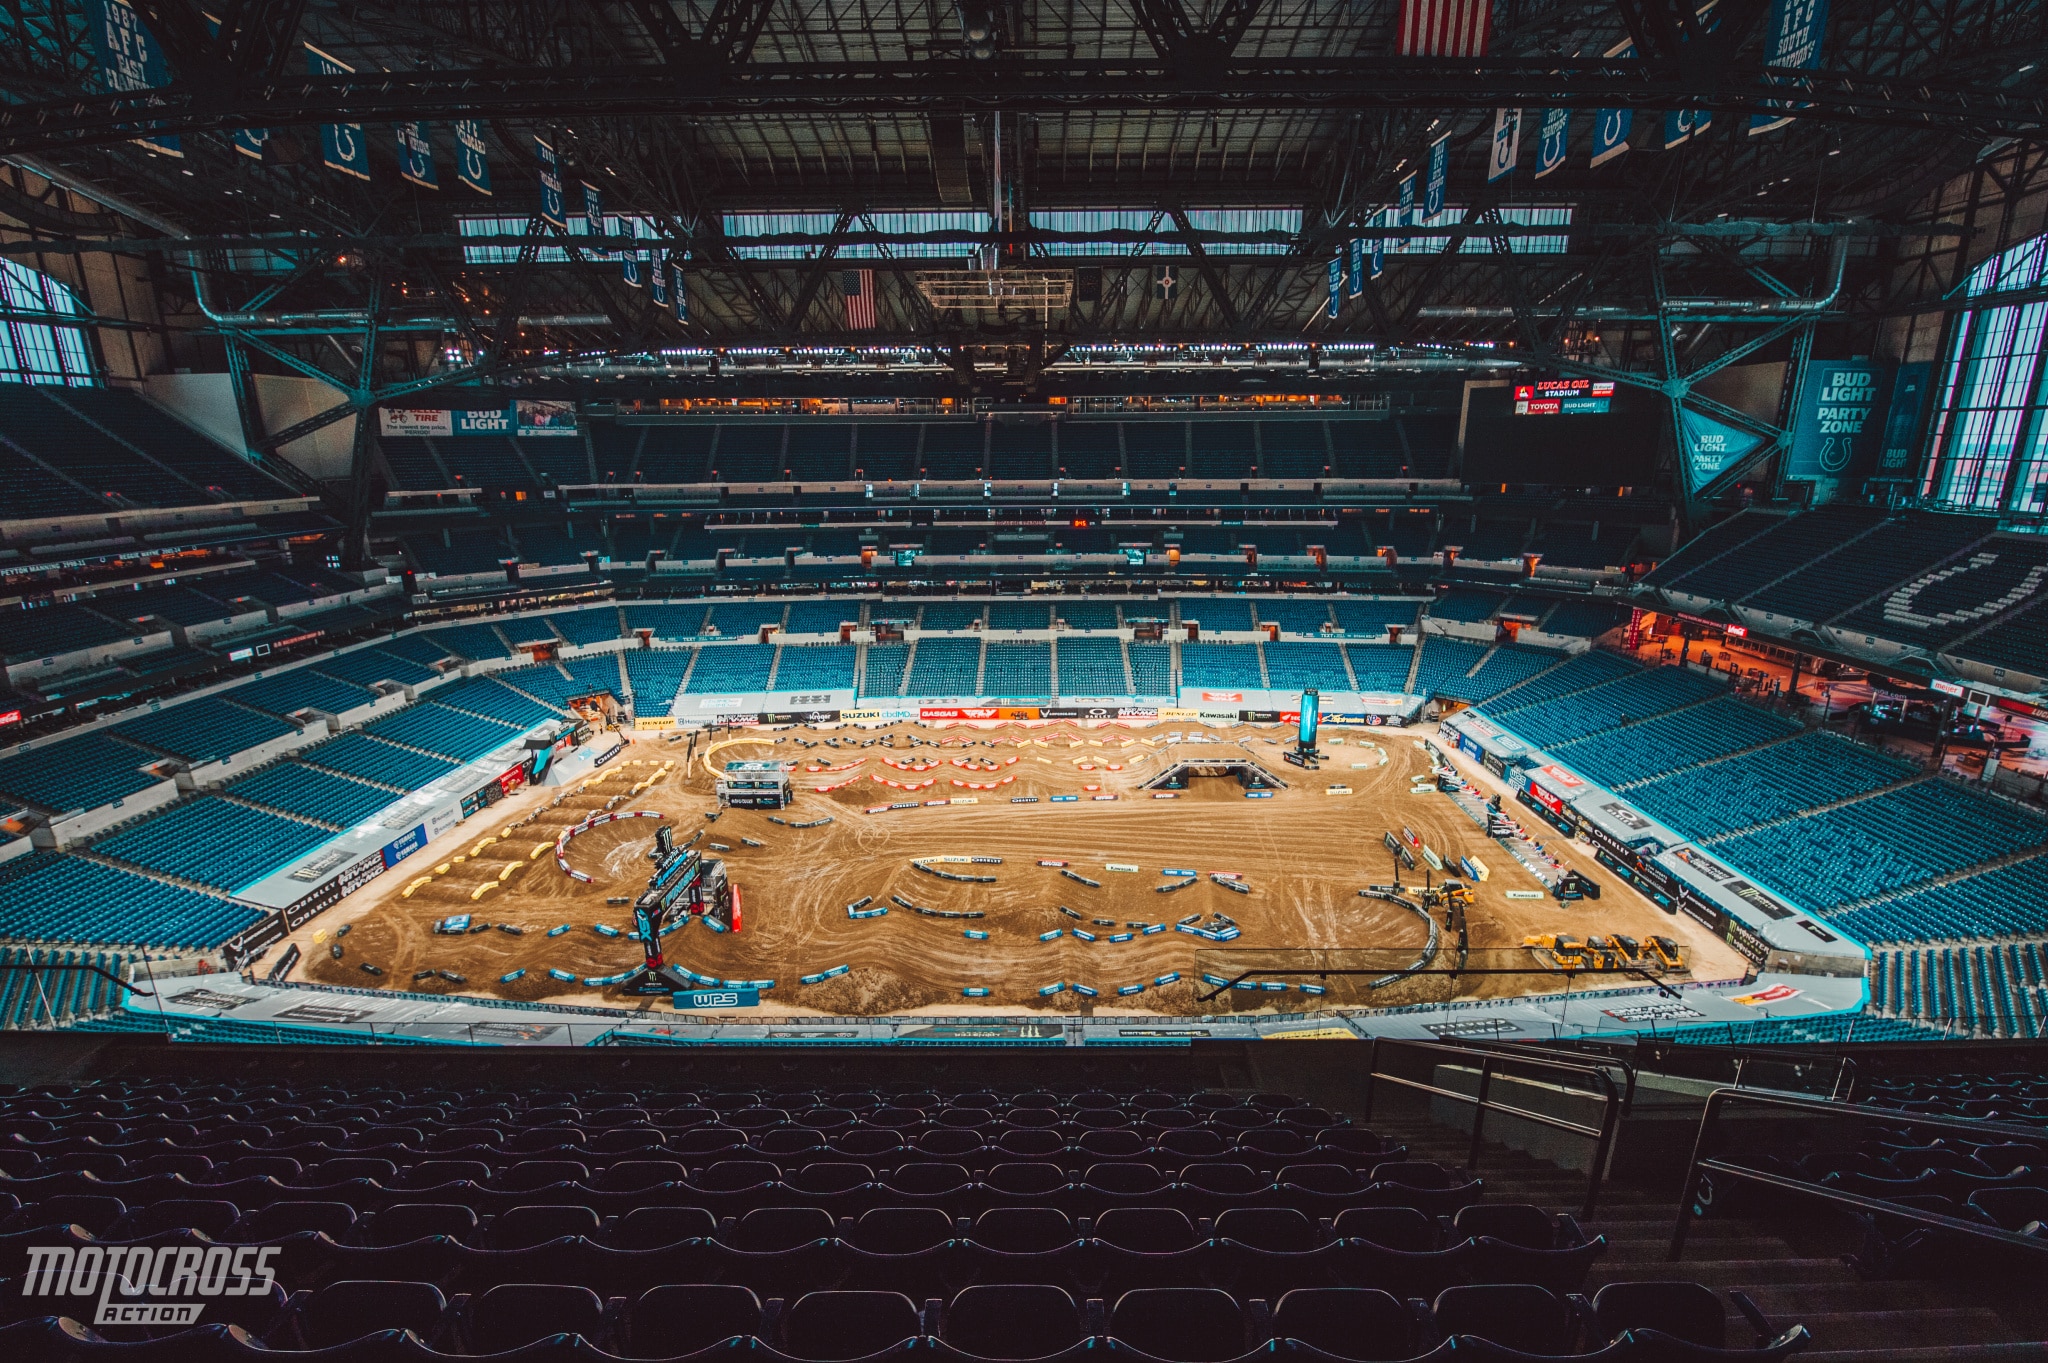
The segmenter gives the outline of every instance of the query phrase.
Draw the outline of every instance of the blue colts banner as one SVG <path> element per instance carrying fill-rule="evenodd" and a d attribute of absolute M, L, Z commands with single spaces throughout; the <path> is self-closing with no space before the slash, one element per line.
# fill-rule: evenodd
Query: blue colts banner
<path fill-rule="evenodd" d="M 1334 319 L 1339 315 L 1341 308 L 1344 277 L 1344 263 L 1341 254 L 1328 262 L 1327 273 L 1328 284 L 1327 317 Z"/>
<path fill-rule="evenodd" d="M 89 36 L 101 85 L 108 91 L 119 95 L 168 85 L 170 78 L 160 48 L 136 11 L 123 0 L 88 0 L 86 8 Z M 165 134 L 146 134 L 135 139 L 139 146 L 169 156 L 183 156 L 179 137 Z"/>
<path fill-rule="evenodd" d="M 1448 133 L 1429 146 L 1428 177 L 1425 187 L 1424 216 L 1426 221 L 1435 219 L 1444 210 L 1448 170 Z"/>
<path fill-rule="evenodd" d="M 1398 207 L 1400 216 L 1398 226 L 1419 226 L 1419 219 L 1415 216 L 1417 199 L 1417 173 L 1411 172 L 1398 183 Z"/>
<path fill-rule="evenodd" d="M 327 167 L 366 181 L 370 178 L 369 152 L 362 124 L 328 124 L 321 127 L 323 162 Z M 309 73 L 320 76 L 351 74 L 354 69 L 307 43 L 306 48 Z"/>
<path fill-rule="evenodd" d="M 653 304 L 660 307 L 666 307 L 669 301 L 668 278 L 667 267 L 658 254 L 652 260 L 649 275 L 649 283 L 650 297 Z"/>
<path fill-rule="evenodd" d="M 688 301 L 685 275 L 679 265 L 671 264 L 671 290 L 676 321 L 686 324 L 689 320 Z"/>
<path fill-rule="evenodd" d="M 1674 110 L 1666 113 L 1664 121 L 1663 145 L 1666 150 L 1675 148 L 1698 134 L 1704 133 L 1711 125 L 1712 116 L 1710 111 L 1700 110 Z"/>
<path fill-rule="evenodd" d="M 1386 239 L 1382 237 L 1374 237 L 1371 246 L 1370 274 L 1373 279 L 1378 279 L 1384 271 Z M 1395 210 L 1383 209 L 1377 216 L 1378 225 L 1383 226 L 1391 225 Z"/>
<path fill-rule="evenodd" d="M 1827 0 L 1773 0 L 1764 37 L 1764 65 L 1768 68 L 1811 70 L 1819 66 L 1828 12 Z M 1791 113 L 1753 114 L 1748 131 L 1753 135 L 1783 127 L 1793 121 Z M 1805 106 L 1788 103 L 1783 108 L 1790 110 Z"/>
<path fill-rule="evenodd" d="M 1498 108 L 1492 138 L 1487 181 L 1491 183 L 1505 177 L 1515 169 L 1519 158 L 1519 144 L 1522 112 L 1518 109 Z"/>
<path fill-rule="evenodd" d="M 267 129 L 245 129 L 236 129 L 230 137 L 234 151 L 241 155 L 260 161 L 264 158 L 266 146 L 270 135 Z"/>
<path fill-rule="evenodd" d="M 1349 244 L 1349 259 L 1347 277 L 1347 296 L 1358 297 L 1364 290 L 1364 267 L 1365 243 L 1363 239 L 1353 239 Z"/>
<path fill-rule="evenodd" d="M 598 188 L 585 181 L 582 186 L 583 194 L 583 207 L 587 233 L 594 238 L 602 238 L 605 234 L 605 223 L 602 207 L 601 194 Z"/>
<path fill-rule="evenodd" d="M 1559 168 L 1565 161 L 1569 142 L 1570 114 L 1569 109 L 1553 108 L 1545 111 L 1540 126 L 1537 166 L 1534 178 L 1540 179 Z"/>
<path fill-rule="evenodd" d="M 1609 108 L 1596 110 L 1590 166 L 1597 167 L 1621 156 L 1629 150 L 1629 139 L 1632 128 L 1633 112 L 1628 109 Z M 1635 57 L 1633 42 L 1624 41 L 1604 54 L 1608 58 L 1628 59 Z"/>
<path fill-rule="evenodd" d="M 417 186 L 428 189 L 438 189 L 437 175 L 427 125 L 423 122 L 415 121 L 395 125 L 399 169 L 402 178 Z"/>
<path fill-rule="evenodd" d="M 536 137 L 534 143 L 536 158 L 539 164 L 539 181 L 541 189 L 540 214 L 544 222 L 563 232 L 567 231 L 564 201 L 557 158 L 551 143 Z"/>
<path fill-rule="evenodd" d="M 1597 111 L 1592 154 L 1590 166 L 1598 167 L 1625 154 L 1629 149 L 1629 139 L 1632 127 L 1633 111 L 1625 109 L 1602 109 Z"/>
<path fill-rule="evenodd" d="M 488 196 L 492 193 L 486 147 L 481 124 L 478 120 L 461 120 L 454 125 L 457 145 L 457 173 L 460 181 L 475 192 Z"/>

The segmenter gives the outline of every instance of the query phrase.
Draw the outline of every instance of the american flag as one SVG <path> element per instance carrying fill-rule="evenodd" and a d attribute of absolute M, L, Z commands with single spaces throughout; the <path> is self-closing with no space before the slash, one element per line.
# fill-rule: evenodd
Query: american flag
<path fill-rule="evenodd" d="M 872 268 L 844 271 L 841 276 L 841 286 L 844 297 L 846 327 L 852 330 L 868 330 L 876 328 L 876 312 L 874 296 L 874 273 Z"/>
<path fill-rule="evenodd" d="M 1397 47 L 1399 55 L 1414 57 L 1476 57 L 1485 55 L 1489 38 L 1492 0 L 1401 0 Z"/>

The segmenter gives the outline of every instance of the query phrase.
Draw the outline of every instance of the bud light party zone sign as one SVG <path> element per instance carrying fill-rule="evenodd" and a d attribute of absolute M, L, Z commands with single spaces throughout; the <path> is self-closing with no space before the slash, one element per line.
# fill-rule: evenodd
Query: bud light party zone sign
<path fill-rule="evenodd" d="M 75 1304 L 81 1299 L 93 1301 L 90 1323 L 94 1325 L 190 1326 L 199 1322 L 208 1302 L 224 1297 L 267 1296 L 275 1283 L 274 1259 L 283 1252 L 281 1246 L 127 1245 L 28 1245 L 22 1296 L 54 1303 L 49 1314 L 84 1319 L 87 1313 Z"/>
<path fill-rule="evenodd" d="M 1787 474 L 1791 478 L 1841 478 L 1874 465 L 1885 416 L 1881 410 L 1890 390 L 1890 373 L 1885 367 L 1868 362 L 1813 361 L 1809 365 L 1801 389 Z"/>

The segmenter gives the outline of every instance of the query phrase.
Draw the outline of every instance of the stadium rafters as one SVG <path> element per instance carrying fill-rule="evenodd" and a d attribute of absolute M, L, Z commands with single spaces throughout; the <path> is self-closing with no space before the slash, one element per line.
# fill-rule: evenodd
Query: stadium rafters
<path fill-rule="evenodd" d="M 1720 0 L 1707 19 L 1680 0 L 1498 0 L 1488 56 L 1414 61 L 1393 54 L 1394 0 L 1093 0 L 1069 5 L 745 0 L 463 0 L 423 7 L 384 0 L 252 0 L 203 10 L 192 0 L 133 0 L 163 53 L 163 81 L 125 94 L 101 89 L 78 0 L 0 0 L 0 155 L 21 169 L 0 200 L 39 255 L 108 249 L 159 259 L 173 291 L 196 270 L 213 284 L 216 314 L 362 312 L 374 272 L 413 318 L 444 321 L 442 346 L 386 315 L 379 387 L 457 370 L 691 348 L 872 346 L 919 352 L 955 380 L 993 370 L 1014 390 L 1088 345 L 1377 345 L 1389 359 L 1576 355 L 1604 317 L 1603 362 L 1664 377 L 1648 336 L 1660 286 L 1673 297 L 1746 299 L 1817 289 L 1828 272 L 1828 233 L 1854 233 L 1833 317 L 1857 324 L 1903 304 L 1887 264 L 1924 242 L 1974 253 L 1965 228 L 1920 213 L 1933 188 L 1999 148 L 2031 145 L 2048 123 L 2044 9 L 2025 0 L 1840 0 L 1816 68 L 1765 69 L 1766 0 Z M 679 320 L 621 282 L 611 239 L 567 238 L 541 221 L 535 136 L 556 147 L 573 217 L 583 181 L 687 276 L 687 317 Z M 1392 235 L 1377 216 L 1447 136 L 1447 225 L 1391 242 L 1381 272 L 1329 312 L 1325 268 L 1350 242 Z M 934 308 L 915 275 L 972 262 L 1085 272 L 1065 311 Z M 1552 172 L 1485 175 L 1496 108 L 1579 110 L 1570 151 Z M 439 122 L 443 185 L 427 190 L 399 179 L 391 123 Z M 489 198 L 452 183 L 445 124 L 473 118 L 492 172 Z M 1628 156 L 1589 166 L 1589 110 L 1632 109 L 1643 132 Z M 343 120 L 367 126 L 368 181 L 323 167 L 317 129 Z M 849 330 L 834 272 L 855 264 L 874 269 L 875 327 Z M 1689 343 L 1696 363 L 1750 342 L 1731 322 Z M 1650 127 L 1669 109 L 1708 125 L 1667 149 Z M 134 139 L 141 130 L 182 138 L 182 156 L 154 155 Z M 324 365 L 313 339 L 272 334 L 271 343 Z M 308 43 L 353 72 L 308 75 Z M 1798 117 L 1758 136 L 1751 117 L 1791 106 Z M 236 154 L 233 133 L 267 129 L 262 155 Z M 195 301 L 187 316 L 198 331 L 222 330 Z M 58 205 L 46 177 L 84 193 Z"/>

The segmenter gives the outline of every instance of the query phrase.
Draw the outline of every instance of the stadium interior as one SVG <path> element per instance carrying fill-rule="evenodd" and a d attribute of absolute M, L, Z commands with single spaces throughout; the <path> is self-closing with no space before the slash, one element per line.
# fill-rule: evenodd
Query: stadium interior
<path fill-rule="evenodd" d="M 1102 5 L 493 0 L 12 0 L 0 6 L 0 1192 L 0 1355 L 10 1360 L 765 1359 L 772 1363 L 1388 1360 L 2048 1360 L 2048 341 L 2048 9 L 2034 0 L 1117 0 Z"/>

